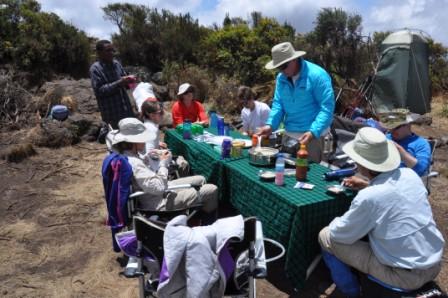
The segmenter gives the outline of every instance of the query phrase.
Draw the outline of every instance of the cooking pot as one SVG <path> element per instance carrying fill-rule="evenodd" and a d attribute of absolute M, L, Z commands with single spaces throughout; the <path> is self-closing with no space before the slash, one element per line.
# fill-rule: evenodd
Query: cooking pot
<path fill-rule="evenodd" d="M 254 148 L 249 149 L 249 163 L 259 166 L 271 166 L 275 164 L 276 157 L 280 150 L 268 147 L 256 147 Z"/>

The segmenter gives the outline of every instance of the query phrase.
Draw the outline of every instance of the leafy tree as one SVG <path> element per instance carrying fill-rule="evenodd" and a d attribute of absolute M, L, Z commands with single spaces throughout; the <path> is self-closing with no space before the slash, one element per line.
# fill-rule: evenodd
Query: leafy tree
<path fill-rule="evenodd" d="M 361 16 L 356 14 L 350 15 L 341 9 L 337 8 L 323 8 L 317 16 L 315 29 L 303 38 L 299 38 L 298 42 L 304 46 L 308 53 L 308 57 L 312 60 L 320 64 L 332 74 L 344 78 L 362 77 L 362 74 L 366 72 L 366 46 L 361 35 L 362 25 L 361 27 L 362 20 Z"/>
<path fill-rule="evenodd" d="M 34 0 L 6 0 L 0 14 L 0 24 L 4 25 L 5 30 L 1 30 L 2 43 L 1 41 L 0 52 L 1 63 L 11 63 L 23 70 L 26 70 L 32 73 L 36 82 L 51 78 L 53 73 L 64 73 L 72 75 L 76 77 L 85 76 L 87 73 L 89 61 L 89 48 L 90 44 L 86 35 L 71 25 L 67 24 L 60 19 L 56 14 L 40 12 L 40 4 Z"/>
<path fill-rule="evenodd" d="M 438 43 L 431 39 L 430 38 L 428 43 L 430 52 L 429 60 L 430 70 L 430 76 L 432 83 L 432 89 L 434 93 L 443 92 L 448 92 L 448 48 L 444 47 L 441 43 Z"/>
<path fill-rule="evenodd" d="M 216 28 L 205 37 L 201 45 L 202 55 L 201 64 L 208 67 L 218 74 L 223 74 L 230 78 L 233 77 L 245 84 L 251 85 L 257 82 L 262 82 L 273 79 L 273 73 L 264 69 L 264 65 L 270 58 L 270 50 L 273 45 L 282 41 L 293 40 L 294 36 L 294 32 L 288 24 L 281 25 L 273 19 L 264 17 L 257 11 L 252 14 L 252 28 L 248 23 L 238 18 L 232 19 L 227 15 L 224 21 L 225 26 L 222 28 Z"/>
<path fill-rule="evenodd" d="M 189 14 L 183 14 L 175 15 L 166 10 L 151 9 L 142 5 L 125 4 L 115 3 L 107 6 L 103 8 L 106 19 L 112 21 L 119 29 L 120 33 L 113 36 L 113 41 L 119 50 L 120 56 L 124 63 L 135 65 L 143 65 L 154 71 L 158 71 L 162 69 L 163 65 L 163 61 L 170 61 L 178 63 L 182 65 L 186 63 L 196 63 L 196 58 L 195 53 L 201 37 L 206 31 L 198 25 L 198 21 L 193 19 Z"/>

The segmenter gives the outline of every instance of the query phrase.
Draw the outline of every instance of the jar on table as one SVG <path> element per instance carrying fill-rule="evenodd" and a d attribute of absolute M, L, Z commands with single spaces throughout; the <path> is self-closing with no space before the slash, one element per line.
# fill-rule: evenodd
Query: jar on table
<path fill-rule="evenodd" d="M 245 145 L 245 142 L 243 141 L 233 141 L 232 144 L 231 153 L 231 157 L 233 158 L 237 158 L 242 156 L 243 149 Z"/>

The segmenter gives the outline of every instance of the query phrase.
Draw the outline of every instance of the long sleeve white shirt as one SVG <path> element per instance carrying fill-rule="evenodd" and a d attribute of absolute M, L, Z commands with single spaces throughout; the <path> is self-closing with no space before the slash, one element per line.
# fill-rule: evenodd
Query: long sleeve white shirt
<path fill-rule="evenodd" d="M 241 112 L 241 117 L 243 124 L 243 131 L 250 131 L 255 132 L 257 128 L 261 127 L 265 125 L 268 118 L 271 110 L 268 105 L 262 102 L 255 101 L 255 107 L 253 111 L 247 108 L 243 108 Z"/>
<path fill-rule="evenodd" d="M 352 244 L 366 235 L 369 235 L 369 243 L 374 254 L 382 264 L 400 268 L 413 269 L 426 269 L 440 262 L 443 254 L 444 240 L 433 219 L 431 208 L 427 199 L 427 191 L 420 179 L 415 172 L 407 168 L 402 168 L 383 173 L 371 180 L 370 185 L 359 192 L 352 202 L 350 208 L 343 216 L 335 218 L 330 224 L 330 236 L 333 241 L 346 244 Z"/>

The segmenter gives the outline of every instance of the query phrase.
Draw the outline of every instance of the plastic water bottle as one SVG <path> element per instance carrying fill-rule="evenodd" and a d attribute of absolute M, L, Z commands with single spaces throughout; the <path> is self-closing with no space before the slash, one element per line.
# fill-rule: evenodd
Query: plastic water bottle
<path fill-rule="evenodd" d="M 285 162 L 284 158 L 282 154 L 278 154 L 275 165 L 275 184 L 278 185 L 283 185 L 284 183 L 284 176 L 285 166 Z"/>
<path fill-rule="evenodd" d="M 185 120 L 183 123 L 183 139 L 191 139 L 192 137 L 192 125 L 190 120 Z"/>
<path fill-rule="evenodd" d="M 226 136 L 230 136 L 230 129 L 231 131 L 230 124 L 228 123 L 224 123 L 224 135 Z"/>
<path fill-rule="evenodd" d="M 232 143 L 231 139 L 224 139 L 221 146 L 221 159 L 230 158 L 231 149 L 232 147 Z"/>
<path fill-rule="evenodd" d="M 224 118 L 220 116 L 219 115 L 217 121 L 217 125 L 218 135 L 220 136 L 224 136 Z"/>
<path fill-rule="evenodd" d="M 215 111 L 211 111 L 209 112 L 210 124 L 210 128 L 217 128 L 217 119 L 218 121 L 217 115 Z"/>

